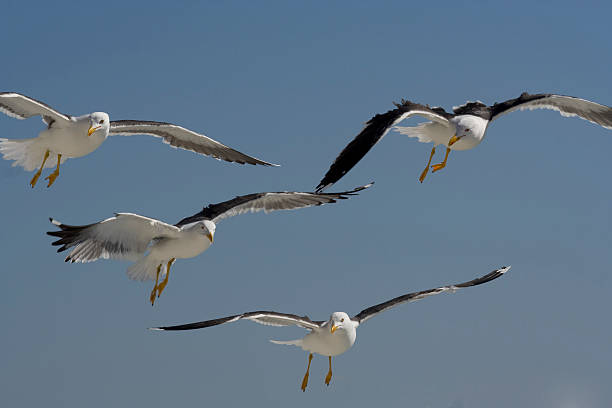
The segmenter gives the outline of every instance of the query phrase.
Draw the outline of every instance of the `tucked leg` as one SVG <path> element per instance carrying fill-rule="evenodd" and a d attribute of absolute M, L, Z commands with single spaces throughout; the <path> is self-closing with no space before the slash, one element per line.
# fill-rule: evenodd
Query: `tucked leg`
<path fill-rule="evenodd" d="M 444 159 L 441 163 L 437 164 L 431 166 L 432 170 L 432 172 L 435 172 L 444 168 L 446 165 L 447 160 L 451 149 L 447 147 L 446 152 Z"/>
<path fill-rule="evenodd" d="M 31 181 L 30 182 L 31 187 L 34 188 L 35 184 L 36 186 L 37 181 L 40 176 L 46 162 L 48 158 L 50 153 L 49 150 L 46 150 L 41 167 L 40 168 L 34 175 Z"/>
<path fill-rule="evenodd" d="M 328 387 L 332 376 L 332 358 L 333 357 L 329 356 L 329 370 L 327 375 L 325 379 L 325 383 Z"/>
<path fill-rule="evenodd" d="M 57 154 L 57 163 L 56 170 L 47 177 L 44 179 L 49 181 L 47 187 L 50 187 L 55 181 L 59 174 L 59 170 L 61 161 L 61 154 Z"/>
<path fill-rule="evenodd" d="M 301 390 L 304 392 L 307 386 L 308 382 L 309 374 L 309 370 L 312 358 L 313 358 L 313 354 L 311 352 L 309 355 L 308 361 L 307 370 L 304 376 L 301 386 Z"/>
<path fill-rule="evenodd" d="M 158 292 L 157 297 L 160 297 L 161 294 L 165 288 L 168 282 L 169 274 L 171 266 L 175 260 L 175 258 L 171 258 L 169 262 L 168 260 L 167 266 L 166 275 L 163 281 L 159 284 L 157 292 Z"/>
<path fill-rule="evenodd" d="M 431 162 L 436 150 L 435 145 L 434 146 L 430 154 L 430 156 L 427 164 L 425 168 L 421 174 L 419 178 L 419 180 L 422 184 L 424 180 L 425 179 L 429 169 Z"/>
<path fill-rule="evenodd" d="M 162 265 L 160 263 L 157 268 L 156 279 L 154 287 L 150 295 L 150 300 L 153 307 L 154 303 L 156 296 L 158 284 L 158 281 L 161 268 Z"/>

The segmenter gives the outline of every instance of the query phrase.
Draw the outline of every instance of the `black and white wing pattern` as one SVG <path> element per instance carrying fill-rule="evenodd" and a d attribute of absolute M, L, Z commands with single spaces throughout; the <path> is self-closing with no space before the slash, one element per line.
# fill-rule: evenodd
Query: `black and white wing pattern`
<path fill-rule="evenodd" d="M 434 122 L 437 122 L 448 126 L 449 120 L 452 116 L 446 112 L 441 108 L 431 108 L 428 106 L 415 103 L 403 99 L 400 104 L 395 103 L 396 109 L 391 110 L 383 114 L 378 114 L 366 122 L 365 126 L 361 132 L 344 148 L 334 161 L 327 172 L 314 191 L 321 192 L 336 182 L 341 178 L 360 161 L 375 144 L 383 138 L 394 125 L 411 116 L 421 116 Z"/>
<path fill-rule="evenodd" d="M 4 113 L 9 116 L 19 119 L 25 119 L 34 116 L 40 115 L 45 123 L 49 126 L 56 121 L 71 121 L 71 116 L 59 112 L 43 102 L 37 100 L 21 94 L 12 92 L 0 92 L 0 112 Z"/>
<path fill-rule="evenodd" d="M 468 287 L 480 285 L 491 281 L 500 277 L 510 269 L 510 266 L 502 267 L 493 271 L 488 274 L 470 281 L 452 285 L 445 286 L 413 293 L 406 294 L 363 310 L 351 319 L 361 324 L 370 318 L 389 309 L 404 303 L 416 301 L 432 295 L 450 291 L 453 292 L 458 289 Z"/>
<path fill-rule="evenodd" d="M 80 226 L 73 226 L 64 224 L 54 219 L 49 220 L 61 230 L 47 232 L 48 235 L 59 237 L 52 245 L 61 247 L 56 252 L 60 252 L 75 247 L 65 259 L 66 262 L 90 262 L 102 258 L 136 260 L 145 253 L 149 244 L 154 238 L 169 237 L 176 237 L 180 231 L 178 227 L 170 225 L 158 220 L 130 213 L 119 213 L 112 217 L 97 223 Z"/>
<path fill-rule="evenodd" d="M 593 123 L 598 124 L 608 129 L 612 129 L 612 108 L 607 106 L 576 97 L 553 94 L 533 94 L 523 93 L 517 98 L 494 104 L 490 107 L 491 111 L 491 121 L 501 116 L 514 111 L 527 109 L 531 110 L 536 109 L 549 109 L 559 111 L 561 115 L 568 117 L 573 116 L 578 116 Z"/>
<path fill-rule="evenodd" d="M 204 220 L 210 220 L 216 223 L 225 218 L 249 212 L 263 211 L 267 213 L 271 211 L 282 210 L 288 210 L 320 205 L 329 203 L 333 203 L 341 199 L 346 199 L 371 186 L 373 182 L 364 186 L 359 187 L 349 191 L 334 193 L 285 192 L 269 192 L 255 193 L 242 196 L 238 196 L 233 199 L 223 202 L 215 204 L 211 204 L 195 215 L 185 218 L 177 223 L 176 226 L 180 227 L 187 224 Z"/>
<path fill-rule="evenodd" d="M 110 122 L 110 127 L 109 134 L 126 136 L 137 135 L 148 135 L 162 138 L 164 142 L 174 147 L 213 157 L 220 160 L 245 164 L 272 166 L 279 166 L 247 155 L 224 145 L 206 136 L 176 125 L 170 123 L 150 121 L 122 120 Z"/>
<path fill-rule="evenodd" d="M 303 328 L 312 330 L 320 328 L 324 321 L 313 321 L 306 316 L 301 316 L 270 311 L 255 311 L 221 318 L 198 322 L 180 325 L 151 328 L 153 330 L 189 330 L 205 328 L 219 325 L 221 324 L 234 322 L 242 319 L 251 320 L 260 324 L 274 326 L 284 326 L 295 325 Z"/>

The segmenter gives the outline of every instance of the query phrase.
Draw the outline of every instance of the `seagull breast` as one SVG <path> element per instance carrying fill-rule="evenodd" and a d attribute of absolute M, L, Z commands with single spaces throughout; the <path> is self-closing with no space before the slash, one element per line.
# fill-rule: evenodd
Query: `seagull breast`
<path fill-rule="evenodd" d="M 352 347 L 356 339 L 356 328 L 350 320 L 348 324 L 331 333 L 331 324 L 325 324 L 320 329 L 314 330 L 303 338 L 302 343 L 302 349 L 325 356 L 334 356 L 342 354 Z"/>
<path fill-rule="evenodd" d="M 210 247 L 211 241 L 205 236 L 189 229 L 185 229 L 180 232 L 178 237 L 166 237 L 155 240 L 151 248 L 151 255 L 156 258 L 162 259 L 181 258 L 191 258 L 200 254 Z"/>

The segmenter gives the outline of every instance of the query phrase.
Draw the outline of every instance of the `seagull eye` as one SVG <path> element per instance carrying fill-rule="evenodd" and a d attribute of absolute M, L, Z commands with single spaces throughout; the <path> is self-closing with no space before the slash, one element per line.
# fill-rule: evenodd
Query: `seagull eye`
<path fill-rule="evenodd" d="M 465 129 L 465 132 L 469 132 L 470 131 L 469 127 L 468 129 Z"/>
<path fill-rule="evenodd" d="M 340 321 L 340 322 L 344 322 L 344 318 L 343 317 Z"/>
<path fill-rule="evenodd" d="M 99 123 L 102 124 L 104 123 L 104 119 L 102 119 L 102 121 L 101 119 Z"/>

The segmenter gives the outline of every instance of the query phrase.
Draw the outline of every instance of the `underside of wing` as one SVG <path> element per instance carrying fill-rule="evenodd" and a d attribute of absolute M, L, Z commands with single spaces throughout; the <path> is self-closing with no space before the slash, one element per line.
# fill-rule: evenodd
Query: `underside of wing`
<path fill-rule="evenodd" d="M 18 93 L 10 92 L 2 92 L 0 95 L 0 111 L 12 117 L 19 119 L 25 119 L 34 116 L 40 115 L 48 126 L 55 121 L 71 121 L 71 116 L 59 112 L 43 102 L 37 100 Z"/>
<path fill-rule="evenodd" d="M 90 262 L 100 258 L 109 259 L 121 259 L 136 260 L 143 255 L 152 239 L 162 237 L 172 237 L 177 235 L 180 230 L 176 227 L 160 221 L 135 214 L 121 213 L 98 223 L 80 226 L 74 226 L 63 224 L 58 221 L 51 219 L 52 223 L 61 229 L 46 234 L 61 238 L 51 244 L 59 247 L 58 253 L 74 247 L 64 261 L 69 262 Z"/>
<path fill-rule="evenodd" d="M 138 135 L 148 135 L 162 138 L 164 142 L 174 147 L 183 149 L 215 158 L 221 160 L 243 164 L 274 166 L 278 166 L 245 154 L 224 145 L 206 136 L 170 123 L 149 121 L 119 120 L 121 121 L 111 121 L 109 134 L 114 135 L 121 135 L 125 136 Z"/>
<path fill-rule="evenodd" d="M 417 104 L 403 99 L 401 104 L 396 104 L 396 109 L 391 110 L 383 114 L 378 114 L 366 122 L 365 126 L 361 132 L 344 148 L 334 161 L 327 172 L 314 191 L 318 192 L 322 192 L 340 179 L 350 170 L 366 155 L 369 150 L 385 136 L 392 126 L 411 116 L 419 115 L 432 121 L 447 125 L 450 115 L 440 108 L 431 108 L 425 105 Z"/>
<path fill-rule="evenodd" d="M 186 224 L 206 219 L 211 220 L 216 223 L 225 218 L 245 213 L 252 212 L 263 211 L 267 212 L 279 210 L 288 210 L 302 208 L 336 202 L 337 200 L 346 199 L 371 186 L 373 183 L 348 191 L 336 193 L 283 192 L 266 192 L 250 194 L 242 196 L 223 202 L 209 205 L 200 212 L 182 220 L 175 225 L 179 227 Z"/>
<path fill-rule="evenodd" d="M 181 325 L 171 326 L 167 326 L 152 328 L 155 330 L 189 330 L 205 328 L 227 323 L 234 322 L 243 319 L 251 320 L 264 325 L 279 326 L 285 326 L 294 325 L 308 329 L 315 329 L 320 327 L 323 322 L 313 321 L 306 316 L 299 316 L 291 314 L 287 314 L 270 311 L 257 311 L 215 319 Z"/>
<path fill-rule="evenodd" d="M 608 129 L 612 129 L 612 108 L 607 106 L 576 97 L 552 94 L 532 94 L 524 93 L 517 98 L 508 100 L 504 102 L 495 104 L 491 107 L 493 120 L 505 114 L 519 110 L 547 109 L 559 111 L 561 115 L 566 117 L 577 116 L 596 124 L 598 124 Z"/>
<path fill-rule="evenodd" d="M 385 302 L 375 305 L 363 310 L 351 319 L 361 323 L 362 323 L 375 315 L 383 312 L 389 309 L 404 303 L 416 301 L 424 298 L 430 296 L 446 292 L 453 292 L 458 289 L 468 287 L 480 285 L 491 281 L 498 278 L 508 271 L 511 267 L 502 267 L 493 271 L 488 274 L 467 282 L 435 288 L 418 292 L 415 292 L 400 296 Z"/>

